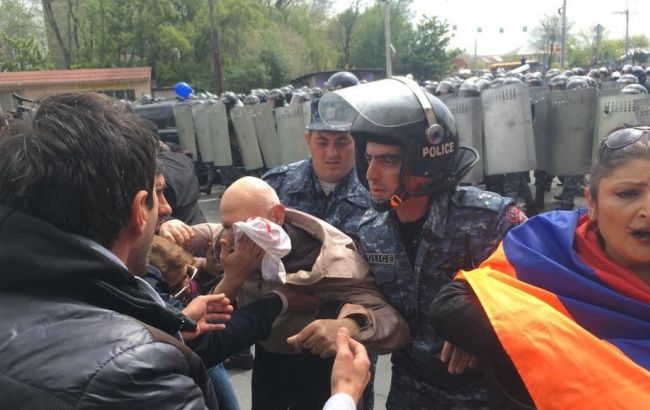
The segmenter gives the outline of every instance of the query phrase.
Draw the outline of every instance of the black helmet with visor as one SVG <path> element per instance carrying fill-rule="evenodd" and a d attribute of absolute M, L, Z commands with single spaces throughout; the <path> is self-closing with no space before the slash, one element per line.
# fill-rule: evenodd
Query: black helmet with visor
<path fill-rule="evenodd" d="M 478 160 L 478 154 L 473 148 L 460 146 L 458 134 L 453 117 L 449 110 L 440 100 L 424 91 L 413 81 L 403 77 L 394 77 L 387 79 L 339 90 L 325 94 L 318 105 L 321 119 L 332 126 L 348 128 L 355 141 L 357 174 L 364 186 L 368 187 L 367 178 L 366 143 L 370 141 L 390 145 L 397 145 L 403 148 L 403 158 L 400 172 L 399 189 L 390 199 L 372 201 L 372 207 L 379 211 L 385 211 L 411 196 L 427 195 L 452 190 Z M 411 191 L 406 190 L 406 181 L 411 176 L 425 177 L 425 181 Z"/>

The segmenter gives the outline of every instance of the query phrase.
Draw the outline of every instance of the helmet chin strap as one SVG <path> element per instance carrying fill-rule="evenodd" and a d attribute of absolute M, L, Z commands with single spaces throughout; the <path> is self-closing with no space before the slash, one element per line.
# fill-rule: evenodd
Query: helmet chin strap
<path fill-rule="evenodd" d="M 410 197 L 408 193 L 400 187 L 389 199 L 383 199 L 377 200 L 375 199 L 371 199 L 371 204 L 372 208 L 378 212 L 385 212 L 398 207 L 402 202 Z"/>

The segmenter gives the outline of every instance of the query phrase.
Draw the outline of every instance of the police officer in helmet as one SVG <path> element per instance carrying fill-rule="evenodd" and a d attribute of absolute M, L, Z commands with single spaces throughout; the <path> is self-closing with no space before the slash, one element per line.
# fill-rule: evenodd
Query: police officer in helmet
<path fill-rule="evenodd" d="M 325 85 L 328 90 L 335 90 L 349 87 L 357 85 L 360 83 L 358 78 L 352 73 L 347 71 L 340 71 L 330 76 Z"/>
<path fill-rule="evenodd" d="M 481 408 L 487 406 L 487 398 L 483 384 L 484 377 L 481 369 L 459 369 L 441 361 L 440 356 L 444 343 L 453 362 L 465 354 L 439 338 L 431 325 L 429 307 L 434 297 L 443 284 L 448 283 L 457 270 L 476 266 L 494 250 L 506 232 L 525 218 L 510 199 L 472 187 L 459 187 L 458 183 L 479 158 L 473 148 L 460 146 L 457 130 L 451 113 L 440 100 L 421 90 L 416 83 L 405 78 L 395 77 L 325 94 L 318 106 L 324 121 L 332 125 L 347 125 L 356 143 L 356 168 L 360 181 L 370 189 L 372 206 L 359 223 L 360 251 L 369 263 L 376 282 L 388 300 L 409 323 L 412 339 L 406 347 L 392 354 L 393 371 L 390 391 L 387 402 L 387 409 L 462 408 Z"/>

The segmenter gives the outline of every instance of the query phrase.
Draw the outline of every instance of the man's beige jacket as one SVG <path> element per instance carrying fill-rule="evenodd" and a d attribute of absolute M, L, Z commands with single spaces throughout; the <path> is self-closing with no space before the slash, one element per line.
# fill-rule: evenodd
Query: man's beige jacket
<path fill-rule="evenodd" d="M 322 244 L 320 253 L 310 271 L 287 272 L 287 283 L 307 287 L 314 295 L 327 300 L 334 300 L 344 303 L 338 314 L 339 319 L 354 315 L 363 315 L 366 325 L 360 331 L 357 339 L 370 349 L 380 353 L 389 353 L 402 347 L 408 342 L 410 335 L 408 325 L 397 311 L 387 303 L 369 273 L 369 267 L 365 260 L 357 253 L 355 245 L 349 237 L 328 223 L 306 213 L 286 208 L 285 223 L 309 233 Z M 294 348 L 286 342 L 287 338 L 297 333 L 318 317 L 319 311 L 301 312 L 288 311 L 275 320 L 269 340 L 259 342 L 269 352 L 287 354 L 296 353 Z M 250 274 L 239 294 L 239 303 L 243 306 L 280 287 L 281 284 L 264 281 L 260 272 L 256 271 Z M 195 233 L 192 244 L 192 250 L 200 253 L 206 249 L 208 241 L 218 244 L 218 236 L 221 232 L 221 224 L 200 224 L 192 227 Z"/>

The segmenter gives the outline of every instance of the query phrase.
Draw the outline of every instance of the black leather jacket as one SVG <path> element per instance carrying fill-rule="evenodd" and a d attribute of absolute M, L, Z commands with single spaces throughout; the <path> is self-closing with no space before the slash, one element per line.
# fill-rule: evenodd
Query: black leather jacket
<path fill-rule="evenodd" d="M 180 313 L 155 302 L 132 274 L 73 235 L 61 231 L 39 219 L 0 206 L 0 324 L 0 387 L 1 407 L 11 409 L 95 409 L 218 409 L 216 398 L 202 361 L 175 336 L 188 320 Z"/>

